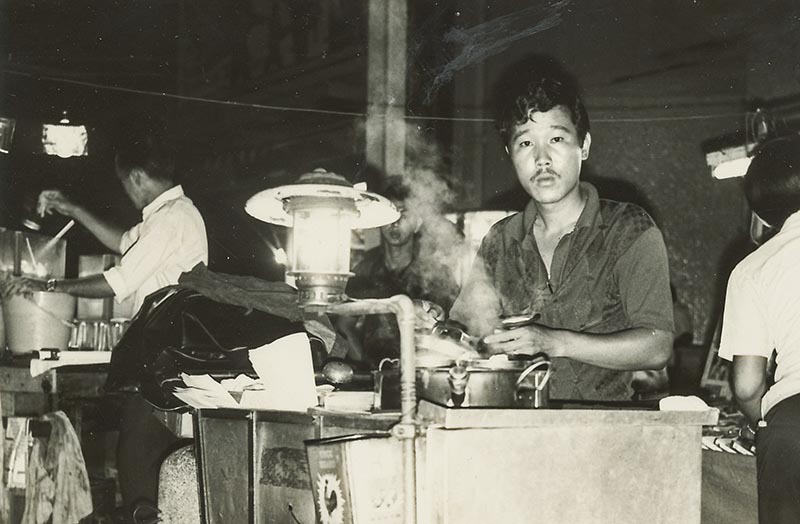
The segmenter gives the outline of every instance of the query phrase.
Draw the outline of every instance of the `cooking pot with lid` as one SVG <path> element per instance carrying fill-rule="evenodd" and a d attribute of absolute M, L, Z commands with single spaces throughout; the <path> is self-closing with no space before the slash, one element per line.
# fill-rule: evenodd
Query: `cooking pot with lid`
<path fill-rule="evenodd" d="M 549 404 L 549 381 L 551 373 L 551 361 L 545 353 L 533 355 L 498 356 L 486 359 L 459 360 L 447 365 L 432 367 L 417 367 L 416 374 L 417 397 L 448 407 L 540 408 L 546 408 Z M 381 409 L 394 409 L 399 407 L 399 370 L 396 366 L 396 361 L 385 361 L 375 373 L 375 407 Z"/>

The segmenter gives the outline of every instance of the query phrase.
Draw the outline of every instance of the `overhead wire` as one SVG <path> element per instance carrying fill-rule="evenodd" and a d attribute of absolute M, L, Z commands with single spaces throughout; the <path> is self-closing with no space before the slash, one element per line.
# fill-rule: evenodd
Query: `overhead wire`
<path fill-rule="evenodd" d="M 254 109 L 354 117 L 368 117 L 366 112 L 343 111 L 314 108 L 274 105 L 207 98 L 116 86 L 47 75 L 43 75 L 5 68 L 4 73 L 46 81 L 55 82 L 97 89 L 149 96 L 155 96 L 183 101 L 213 104 Z M 743 116 L 742 112 L 727 112 L 702 115 L 685 115 L 646 117 L 621 117 L 593 118 L 592 121 L 598 123 L 640 123 L 703 120 L 737 117 Z M 492 118 L 470 117 L 458 117 L 411 115 L 404 115 L 405 119 L 411 121 L 434 121 L 457 122 L 488 123 L 494 122 Z M 745 111 L 745 116 L 750 114 Z"/>

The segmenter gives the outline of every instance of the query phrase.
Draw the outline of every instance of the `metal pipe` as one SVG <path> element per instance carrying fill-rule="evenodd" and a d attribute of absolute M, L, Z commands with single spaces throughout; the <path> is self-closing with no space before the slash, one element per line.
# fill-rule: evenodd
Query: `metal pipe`
<path fill-rule="evenodd" d="M 19 276 L 22 274 L 21 265 L 21 257 L 23 236 L 22 232 L 18 231 L 14 233 L 14 242 L 13 265 L 13 276 Z"/>
<path fill-rule="evenodd" d="M 391 313 L 396 315 L 400 334 L 400 368 L 401 415 L 400 422 L 392 428 L 393 435 L 402 441 L 403 467 L 404 519 L 405 524 L 416 524 L 416 468 L 415 443 L 417 431 L 416 424 L 416 373 L 414 333 L 415 325 L 415 313 L 413 303 L 410 298 L 404 295 L 396 295 L 385 299 L 365 299 L 328 306 L 327 311 L 333 314 L 353 316 L 369 314 Z"/>

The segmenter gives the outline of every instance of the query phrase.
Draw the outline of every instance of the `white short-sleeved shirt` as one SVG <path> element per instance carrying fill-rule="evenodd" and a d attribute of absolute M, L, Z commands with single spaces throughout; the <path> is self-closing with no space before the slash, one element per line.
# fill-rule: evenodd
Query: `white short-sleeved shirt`
<path fill-rule="evenodd" d="M 727 289 L 719 355 L 723 359 L 732 360 L 734 356 L 761 356 L 769 359 L 776 350 L 776 364 L 775 383 L 766 393 L 762 401 L 762 416 L 783 399 L 800 393 L 800 212 L 796 212 L 787 219 L 780 232 L 739 263 L 731 274 Z"/>
<path fill-rule="evenodd" d="M 201 215 L 190 199 L 184 195 L 182 186 L 177 185 L 162 193 L 142 210 L 143 221 L 121 235 L 120 250 L 123 255 L 120 264 L 104 272 L 104 276 L 119 302 L 134 294 L 134 311 L 138 311 L 147 295 L 164 287 L 176 284 L 181 273 L 191 270 L 196 264 L 208 262 L 208 247 L 205 225 Z"/>

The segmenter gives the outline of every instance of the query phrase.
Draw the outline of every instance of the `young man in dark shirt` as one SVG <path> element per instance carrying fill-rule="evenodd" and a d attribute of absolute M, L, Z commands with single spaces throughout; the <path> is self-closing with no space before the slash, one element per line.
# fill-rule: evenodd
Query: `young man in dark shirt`
<path fill-rule="evenodd" d="M 450 313 L 450 318 L 466 325 L 473 336 L 485 336 L 484 342 L 491 353 L 546 353 L 553 359 L 554 373 L 551 383 L 551 398 L 578 400 L 626 400 L 632 398 L 631 375 L 634 370 L 663 368 L 671 354 L 673 321 L 666 250 L 661 233 L 644 210 L 632 204 L 600 199 L 594 187 L 580 180 L 582 164 L 588 158 L 591 142 L 588 115 L 576 87 L 566 75 L 547 65 L 516 75 L 516 83 L 505 96 L 506 104 L 501 110 L 496 124 L 519 181 L 531 199 L 524 211 L 496 223 L 484 239 L 470 274 Z M 538 313 L 539 319 L 535 324 L 507 330 L 498 330 L 502 316 Z"/>

